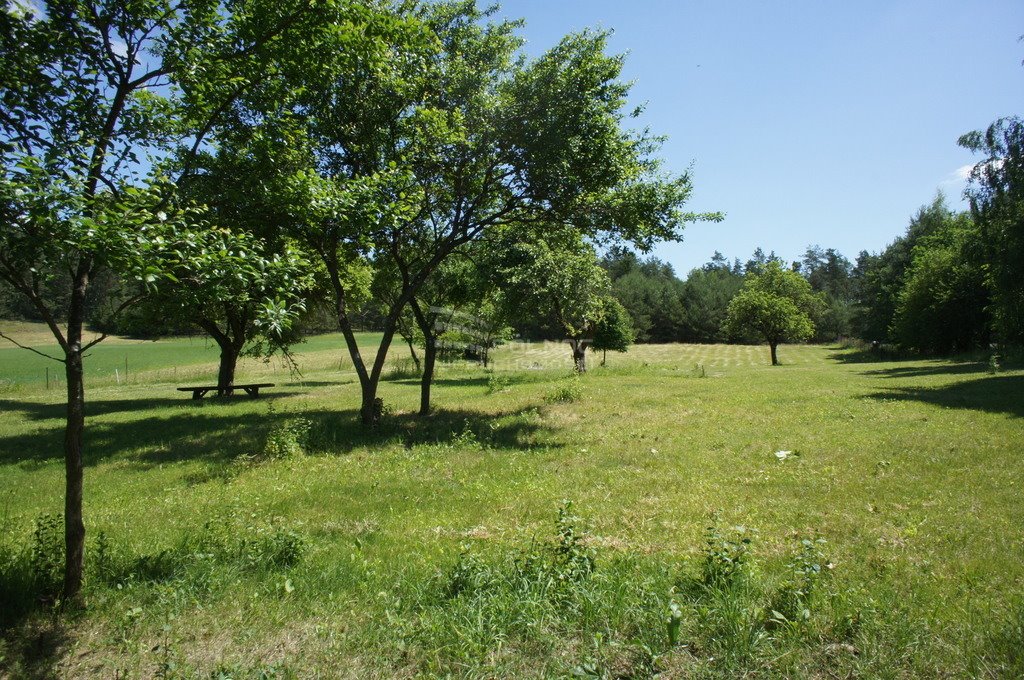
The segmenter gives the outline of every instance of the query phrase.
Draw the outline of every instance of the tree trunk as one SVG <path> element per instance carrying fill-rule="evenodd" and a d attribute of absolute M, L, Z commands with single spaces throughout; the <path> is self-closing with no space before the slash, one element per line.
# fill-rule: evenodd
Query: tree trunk
<path fill-rule="evenodd" d="M 78 604 L 83 576 L 85 533 L 83 515 L 83 480 L 84 476 L 83 453 L 83 436 L 85 421 L 84 380 L 80 340 L 74 340 L 66 357 L 67 411 L 64 446 L 65 460 L 65 510 L 64 515 L 65 537 L 65 568 L 62 599 L 65 605 Z M 75 335 L 69 328 L 69 338 Z"/>
<path fill-rule="evenodd" d="M 229 316 L 226 330 L 221 330 L 217 322 L 208 318 L 202 318 L 196 323 L 214 339 L 220 349 L 220 359 L 218 372 L 217 389 L 218 396 L 228 396 L 232 394 L 237 362 L 245 343 L 245 326 Z M 236 338 L 230 337 L 233 331 Z"/>
<path fill-rule="evenodd" d="M 574 339 L 569 341 L 572 348 L 574 367 L 575 371 L 581 374 L 586 372 L 586 354 L 587 344 L 584 340 L 578 339 Z"/>
<path fill-rule="evenodd" d="M 603 352 L 602 356 L 602 359 L 601 366 L 605 366 L 606 365 L 607 351 L 606 349 L 601 351 Z"/>
<path fill-rule="evenodd" d="M 433 336 L 429 336 L 426 342 L 424 361 L 424 367 L 421 379 L 421 394 L 419 415 L 424 416 L 429 415 L 431 408 L 431 390 L 437 352 L 436 341 Z"/>
<path fill-rule="evenodd" d="M 64 519 L 65 541 L 65 568 L 62 599 L 64 606 L 76 606 L 80 603 L 84 561 L 85 529 L 83 515 L 83 482 L 84 474 L 83 451 L 83 436 L 85 424 L 84 374 L 82 348 L 82 335 L 84 320 L 85 298 L 91 271 L 91 262 L 82 262 L 79 266 L 69 306 L 65 353 L 67 404 L 64 450 L 65 458 L 65 506 Z"/>
<path fill-rule="evenodd" d="M 779 365 L 777 357 L 777 347 L 778 343 L 773 341 L 770 345 L 771 361 L 773 366 Z"/>
<path fill-rule="evenodd" d="M 437 351 L 435 330 L 417 300 L 413 298 L 409 303 L 416 321 L 425 339 L 425 347 L 424 366 L 421 378 L 421 394 L 419 415 L 424 416 L 429 415 L 431 408 L 431 390 Z"/>
<path fill-rule="evenodd" d="M 239 352 L 231 342 L 227 344 L 221 344 L 220 361 L 218 375 L 217 392 L 218 396 L 228 396 L 232 394 L 233 390 L 233 385 Z"/>

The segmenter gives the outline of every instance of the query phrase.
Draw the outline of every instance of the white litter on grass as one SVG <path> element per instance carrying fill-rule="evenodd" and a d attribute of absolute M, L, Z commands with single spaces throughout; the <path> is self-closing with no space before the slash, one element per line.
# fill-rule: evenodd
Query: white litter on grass
<path fill-rule="evenodd" d="M 781 450 L 774 453 L 775 456 L 780 460 L 784 460 L 788 457 L 793 454 L 793 451 Z"/>

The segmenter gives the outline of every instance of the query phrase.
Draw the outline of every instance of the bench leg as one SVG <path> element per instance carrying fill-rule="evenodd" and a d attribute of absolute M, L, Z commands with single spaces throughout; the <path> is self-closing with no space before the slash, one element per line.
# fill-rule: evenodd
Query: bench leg
<path fill-rule="evenodd" d="M 204 394 L 205 394 L 205 390 L 193 390 L 192 400 L 201 400 Z"/>
<path fill-rule="evenodd" d="M 259 387 L 248 387 L 244 388 L 247 394 L 252 398 L 258 398 L 259 394 Z"/>

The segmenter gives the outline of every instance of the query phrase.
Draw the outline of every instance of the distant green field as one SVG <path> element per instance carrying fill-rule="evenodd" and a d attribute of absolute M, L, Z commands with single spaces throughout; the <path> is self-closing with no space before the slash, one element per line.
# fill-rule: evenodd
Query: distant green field
<path fill-rule="evenodd" d="M 513 343 L 496 351 L 491 371 L 465 362 L 441 365 L 435 388 L 436 414 L 417 418 L 418 388 L 403 345 L 394 346 L 381 393 L 390 411 L 379 430 L 358 425 L 359 388 L 338 335 L 313 338 L 297 354 L 301 378 L 277 363 L 247 362 L 242 373 L 278 383 L 265 397 L 194 401 L 172 389 L 186 380 L 212 379 L 216 353 L 204 341 L 118 342 L 96 349 L 88 361 L 86 448 L 87 609 L 71 617 L 53 617 L 44 604 L 60 534 L 49 519 L 62 511 L 61 393 L 40 381 L 37 359 L 20 350 L 0 350 L 0 647 L 0 672 L 15 677 L 654 677 L 1020 677 L 1024 670 L 1024 457 L 1024 372 L 1015 366 L 990 375 L 986 363 L 931 361 L 879 362 L 846 349 L 784 345 L 780 367 L 770 367 L 766 346 L 640 345 L 573 379 L 566 345 Z M 129 381 L 113 376 L 128 356 Z"/>
<path fill-rule="evenodd" d="M 87 385 L 119 384 L 128 372 L 128 381 L 145 382 L 169 382 L 198 379 L 215 380 L 219 351 L 215 342 L 204 336 L 199 335 L 189 338 L 174 338 L 157 341 L 124 339 L 103 342 L 90 350 L 85 362 Z M 48 367 L 52 388 L 56 388 L 56 381 L 61 379 L 62 366 L 58 363 L 27 351 L 0 339 L 0 380 L 10 385 L 37 386 L 46 384 Z M 315 356 L 317 362 L 329 360 L 327 355 L 333 352 L 336 357 L 347 361 L 348 353 L 341 334 L 313 335 L 293 348 L 297 356 Z M 239 381 L 253 375 L 275 374 L 288 375 L 288 368 L 279 359 L 266 363 L 255 358 L 240 362 Z M 38 342 L 44 331 L 33 329 L 31 336 L 35 342 L 23 343 L 42 352 L 59 357 L 60 351 L 55 342 Z M 379 333 L 360 333 L 360 342 L 372 346 L 379 342 Z"/>

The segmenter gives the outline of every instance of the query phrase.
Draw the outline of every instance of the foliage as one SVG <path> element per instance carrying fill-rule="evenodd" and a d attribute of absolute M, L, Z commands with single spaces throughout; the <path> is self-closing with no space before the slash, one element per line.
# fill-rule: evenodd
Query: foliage
<path fill-rule="evenodd" d="M 592 350 L 606 352 L 610 350 L 618 352 L 626 352 L 634 339 L 634 330 L 628 311 L 614 298 L 610 297 L 603 301 L 603 315 L 594 328 Z"/>
<path fill-rule="evenodd" d="M 929 205 L 921 207 L 911 219 L 904 235 L 896 239 L 879 254 L 861 253 L 857 260 L 853 274 L 858 290 L 859 309 L 854 322 L 858 336 L 869 341 L 885 342 L 895 340 L 892 332 L 900 295 L 906 280 L 907 271 L 912 264 L 915 247 L 920 240 L 943 229 L 952 216 L 943 196 L 940 192 Z"/>
<path fill-rule="evenodd" d="M 991 294 L 994 326 L 998 336 L 1005 343 L 1024 344 L 1024 119 L 1012 117 L 997 120 L 983 133 L 978 131 L 962 136 L 959 141 L 960 145 L 974 152 L 983 154 L 985 158 L 974 166 L 966 194 L 970 202 L 972 213 L 979 227 L 984 250 L 988 286 Z"/>
<path fill-rule="evenodd" d="M 979 231 L 968 214 L 950 215 L 942 226 L 930 234 L 919 239 L 913 250 L 913 258 L 898 298 L 893 327 L 894 337 L 905 347 L 928 353 L 949 354 L 988 346 L 990 328 L 988 291 L 985 284 L 985 266 L 982 260 L 982 246 Z"/>
<path fill-rule="evenodd" d="M 747 273 L 742 290 L 730 301 L 726 325 L 733 337 L 755 336 L 771 345 L 772 365 L 777 363 L 775 352 L 776 345 L 786 340 L 797 341 L 810 338 L 814 331 L 814 325 L 811 319 L 820 309 L 820 298 L 812 292 L 809 283 L 795 272 L 784 270 L 778 262 L 772 261 L 762 267 L 759 273 Z"/>
<path fill-rule="evenodd" d="M 528 242 L 512 242 L 502 254 L 500 264 L 503 286 L 511 304 L 522 314 L 527 313 L 550 316 L 556 324 L 556 331 L 570 342 L 577 372 L 586 372 L 585 357 L 586 349 L 592 345 L 597 326 L 605 314 L 605 303 L 610 299 L 608 274 L 600 265 L 593 247 L 576 232 L 552 233 Z"/>
<path fill-rule="evenodd" d="M 815 326 L 814 341 L 832 341 L 852 335 L 855 304 L 857 296 L 856 281 L 853 277 L 854 265 L 844 256 L 832 248 L 824 250 L 819 246 L 812 246 L 807 249 L 803 258 L 799 265 L 799 272 L 807 278 L 812 290 L 822 295 L 823 307 L 817 318 L 813 319 Z"/>
<path fill-rule="evenodd" d="M 743 277 L 727 264 L 715 265 L 710 264 L 690 272 L 683 286 L 681 299 L 683 308 L 682 329 L 679 339 L 688 342 L 723 342 L 728 339 L 725 324 L 729 303 L 743 286 Z"/>
<path fill-rule="evenodd" d="M 744 575 L 749 550 L 752 542 L 752 532 L 743 526 L 736 526 L 728 533 L 723 532 L 718 524 L 716 515 L 713 523 L 706 528 L 703 560 L 701 570 L 701 582 L 705 585 L 719 588 L 728 586 Z"/>
<path fill-rule="evenodd" d="M 304 455 L 309 449 L 313 422 L 306 418 L 292 418 L 276 426 L 268 433 L 263 452 L 264 456 L 271 459 L 289 458 Z"/>
<path fill-rule="evenodd" d="M 612 294 L 626 309 L 634 325 L 636 340 L 640 342 L 668 342 L 680 339 L 685 311 L 682 297 L 683 283 L 678 280 L 671 266 L 653 257 L 642 260 L 633 252 L 620 247 L 614 247 L 601 259 L 601 264 L 609 273 Z"/>
<path fill-rule="evenodd" d="M 826 573 L 829 566 L 823 552 L 823 547 L 828 542 L 822 538 L 804 538 L 799 540 L 799 550 L 786 566 L 790 573 L 780 589 L 774 596 L 769 606 L 771 621 L 782 625 L 806 622 L 811 618 L 811 601 L 819 582 Z"/>

